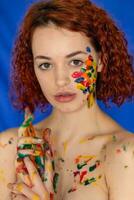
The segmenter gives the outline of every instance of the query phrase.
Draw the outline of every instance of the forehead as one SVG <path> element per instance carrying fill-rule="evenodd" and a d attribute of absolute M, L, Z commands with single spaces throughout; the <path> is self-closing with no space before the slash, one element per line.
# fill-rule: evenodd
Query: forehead
<path fill-rule="evenodd" d="M 92 47 L 90 41 L 88 37 L 86 37 L 84 33 L 76 32 L 54 26 L 50 25 L 52 26 L 44 27 L 40 27 L 36 28 L 33 34 L 32 41 L 32 50 L 34 54 L 45 53 L 45 54 L 50 53 L 55 55 L 55 54 L 59 55 L 60 54 L 67 54 L 71 51 L 86 50 L 84 49 L 88 46 Z"/>

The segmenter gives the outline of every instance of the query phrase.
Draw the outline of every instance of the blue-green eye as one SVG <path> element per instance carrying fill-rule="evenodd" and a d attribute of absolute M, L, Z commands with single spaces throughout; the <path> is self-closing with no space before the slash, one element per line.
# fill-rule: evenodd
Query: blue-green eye
<path fill-rule="evenodd" d="M 74 63 L 73 67 L 74 66 L 79 66 L 79 67 L 83 65 L 85 63 L 83 61 L 77 59 L 70 61 Z"/>
<path fill-rule="evenodd" d="M 43 63 L 39 65 L 39 68 L 43 70 L 45 70 L 49 69 L 51 64 L 49 63 Z"/>

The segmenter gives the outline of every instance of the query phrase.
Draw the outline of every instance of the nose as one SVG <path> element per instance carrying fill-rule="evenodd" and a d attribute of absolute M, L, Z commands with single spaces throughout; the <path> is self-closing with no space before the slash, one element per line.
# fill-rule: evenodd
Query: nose
<path fill-rule="evenodd" d="M 55 81 L 57 86 L 62 87 L 67 85 L 70 84 L 71 81 L 68 73 L 65 69 L 57 69 L 55 73 Z"/>

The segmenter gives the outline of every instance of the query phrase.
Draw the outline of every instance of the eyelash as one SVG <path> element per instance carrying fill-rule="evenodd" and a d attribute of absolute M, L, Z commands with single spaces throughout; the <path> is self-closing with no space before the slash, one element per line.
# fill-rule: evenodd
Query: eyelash
<path fill-rule="evenodd" d="M 84 63 L 84 62 L 78 59 L 75 59 L 70 62 L 74 61 L 78 61 L 82 63 L 80 65 L 76 65 L 79 67 L 83 65 Z M 39 68 L 43 70 L 46 70 L 50 68 L 48 68 L 43 69 L 41 66 L 45 64 L 51 64 L 49 63 L 43 63 L 39 65 Z"/>

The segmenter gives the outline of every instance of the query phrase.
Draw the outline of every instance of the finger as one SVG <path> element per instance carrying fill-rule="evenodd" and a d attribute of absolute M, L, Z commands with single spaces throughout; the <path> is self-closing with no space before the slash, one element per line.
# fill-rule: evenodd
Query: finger
<path fill-rule="evenodd" d="M 12 192 L 16 194 L 17 194 L 18 198 L 20 194 L 18 194 L 18 192 L 21 193 L 22 198 L 24 194 L 28 199 L 33 200 L 40 200 L 40 198 L 38 194 L 34 192 L 27 186 L 23 183 L 18 183 L 16 184 L 12 184 Z"/>
<path fill-rule="evenodd" d="M 50 142 L 51 130 L 50 128 L 45 128 L 47 129 L 44 129 L 42 134 L 43 136 L 44 141 L 47 141 L 49 143 Z"/>
<path fill-rule="evenodd" d="M 43 156 L 44 154 L 45 153 L 41 150 L 25 149 L 21 150 L 18 150 L 18 153 L 19 157 L 23 158 L 24 157 L 29 156 L 27 155 L 39 156 Z"/>
<path fill-rule="evenodd" d="M 23 195 L 18 194 L 11 192 L 10 198 L 11 197 L 10 199 L 13 200 L 28 200 L 28 198 L 27 198 Z"/>
<path fill-rule="evenodd" d="M 28 157 L 25 157 L 24 160 L 24 162 L 27 168 L 28 172 L 30 176 L 31 182 L 32 180 L 33 187 L 35 192 L 39 192 L 37 193 L 43 196 L 44 194 L 44 197 L 48 198 L 48 192 L 45 187 L 45 186 L 42 181 L 40 176 L 36 168 L 32 162 Z"/>
<path fill-rule="evenodd" d="M 15 166 L 16 170 L 17 178 L 18 181 L 22 181 L 23 182 L 30 187 L 32 187 L 32 183 L 26 167 L 25 166 L 24 162 L 22 158 L 17 158 L 15 161 Z"/>
<path fill-rule="evenodd" d="M 45 141 L 41 138 L 33 137 L 28 136 L 30 137 L 26 136 L 25 137 L 23 136 L 22 136 L 18 138 L 18 146 L 22 145 L 23 144 L 43 144 L 44 142 Z"/>
<path fill-rule="evenodd" d="M 54 192 L 53 189 L 53 181 L 54 173 L 52 161 L 49 156 L 45 161 L 45 169 L 44 178 L 45 182 L 44 183 L 46 187 L 49 192 L 49 193 L 53 193 Z"/>

